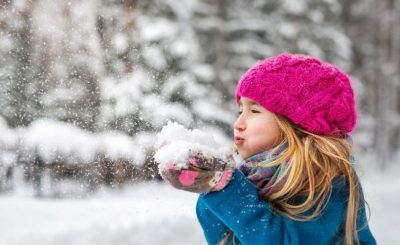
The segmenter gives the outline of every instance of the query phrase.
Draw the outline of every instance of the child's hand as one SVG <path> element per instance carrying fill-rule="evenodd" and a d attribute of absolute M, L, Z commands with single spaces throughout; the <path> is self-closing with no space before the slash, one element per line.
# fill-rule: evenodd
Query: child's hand
<path fill-rule="evenodd" d="M 227 157 L 229 149 L 219 147 L 211 134 L 196 129 L 190 130 L 179 124 L 170 122 L 161 131 L 157 137 L 157 151 L 154 157 L 156 162 L 158 162 L 159 172 L 162 177 L 173 186 L 178 189 L 199 193 L 220 190 L 226 186 L 230 180 L 235 167 L 235 165 L 232 157 Z"/>
<path fill-rule="evenodd" d="M 163 178 L 173 186 L 178 189 L 199 193 L 206 193 L 212 191 L 217 191 L 223 189 L 229 182 L 232 177 L 235 168 L 232 162 L 228 163 L 218 158 L 207 156 L 200 151 L 196 151 L 188 154 L 187 163 L 183 167 L 171 162 L 167 163 L 160 169 L 160 173 Z"/>

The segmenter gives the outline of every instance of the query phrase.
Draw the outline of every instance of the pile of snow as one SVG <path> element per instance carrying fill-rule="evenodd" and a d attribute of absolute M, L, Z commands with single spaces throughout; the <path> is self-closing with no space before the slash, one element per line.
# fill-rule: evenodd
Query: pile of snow
<path fill-rule="evenodd" d="M 48 119 L 41 119 L 33 122 L 27 129 L 22 138 L 21 145 L 31 153 L 40 155 L 45 163 L 51 163 L 57 160 L 67 161 L 71 163 L 88 162 L 94 161 L 98 147 L 98 143 L 91 133 L 69 124 L 63 122 L 59 122 Z"/>
<path fill-rule="evenodd" d="M 42 158 L 45 163 L 49 164 L 58 161 L 62 161 L 68 163 L 89 163 L 95 161 L 97 157 L 101 154 L 110 159 L 114 160 L 123 159 L 128 160 L 137 165 L 143 164 L 148 150 L 139 145 L 137 141 L 132 137 L 117 131 L 109 131 L 96 134 L 87 131 L 70 124 L 49 119 L 41 119 L 33 122 L 25 131 L 22 135 L 20 143 L 24 153 L 28 155 L 23 157 L 32 157 L 37 154 Z"/>
<path fill-rule="evenodd" d="M 146 157 L 145 153 L 140 145 L 136 144 L 134 140 L 129 136 L 120 132 L 114 131 L 107 131 L 94 136 L 98 139 L 99 147 L 99 152 L 104 152 L 106 157 L 113 160 L 124 159 L 129 159 L 136 163 L 140 164 L 144 162 Z"/>
<path fill-rule="evenodd" d="M 159 164 L 159 169 L 160 171 L 164 169 L 168 163 L 173 163 L 180 168 L 184 168 L 187 164 L 187 160 L 189 155 L 196 152 L 202 152 L 207 157 L 214 157 L 226 160 L 230 152 L 229 148 L 218 145 L 213 136 L 197 129 L 190 130 L 179 124 L 174 122 L 169 122 L 161 131 L 158 135 L 157 144 L 157 149 L 159 149 L 156 153 L 154 157 Z"/>

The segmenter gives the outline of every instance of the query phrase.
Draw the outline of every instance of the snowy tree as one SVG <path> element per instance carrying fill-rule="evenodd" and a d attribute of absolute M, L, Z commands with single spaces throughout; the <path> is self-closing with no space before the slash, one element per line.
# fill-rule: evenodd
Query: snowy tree
<path fill-rule="evenodd" d="M 320 1 L 306 0 L 298 1 L 286 0 L 284 1 L 256 1 L 252 4 L 242 1 L 227 2 L 221 6 L 224 18 L 222 30 L 225 41 L 226 59 L 225 67 L 231 75 L 222 80 L 228 81 L 237 80 L 243 72 L 257 60 L 282 52 L 302 53 L 318 57 L 336 64 L 345 69 L 348 68 L 351 56 L 351 42 L 344 33 L 336 18 L 340 13 L 341 9 L 339 4 L 333 1 Z"/>
<path fill-rule="evenodd" d="M 44 116 L 61 120 L 73 123 L 85 129 L 94 130 L 96 126 L 97 115 L 99 114 L 100 100 L 100 89 L 99 80 L 103 72 L 98 33 L 96 29 L 97 1 L 86 1 L 83 3 L 79 1 L 71 1 L 60 3 L 55 3 L 54 1 L 42 0 L 36 5 L 34 18 L 35 30 L 36 51 L 38 59 L 48 63 L 46 71 L 40 72 L 40 67 L 38 67 L 39 78 L 45 79 L 39 83 L 45 84 L 46 93 L 41 98 L 41 103 L 44 109 Z M 48 25 L 44 24 L 49 22 L 53 24 Z M 48 57 L 48 61 L 42 57 Z M 47 76 L 47 80 L 42 76 Z"/>
<path fill-rule="evenodd" d="M 12 126 L 26 126 L 35 119 L 44 116 L 72 122 L 84 128 L 93 130 L 96 122 L 96 117 L 99 113 L 100 99 L 99 77 L 102 72 L 102 64 L 96 28 L 96 1 L 85 1 L 83 7 L 81 2 L 73 1 L 59 3 L 45 0 L 35 1 L 7 1 L 2 3 L 1 26 L 3 35 L 1 46 L 2 58 L 1 73 L 2 81 L 1 90 L 4 95 L 1 100 L 3 107 L 2 113 Z"/>
<path fill-rule="evenodd" d="M 360 95 L 360 108 L 364 115 L 360 120 L 360 129 L 364 135 L 362 138 L 365 149 L 371 150 L 376 156 L 375 162 L 379 163 L 383 169 L 390 163 L 395 163 L 400 145 L 400 109 L 399 96 L 400 92 L 399 88 L 400 80 L 400 20 L 399 16 L 400 8 L 400 1 L 390 1 L 341 1 L 344 10 L 343 15 L 343 25 L 354 43 L 353 48 L 354 58 L 352 62 L 352 66 L 353 73 L 362 81 L 359 87 Z"/>
<path fill-rule="evenodd" d="M 31 22 L 33 2 L 17 1 L 2 1 L 0 4 L 0 30 L 1 34 L 0 47 L 0 90 L 3 96 L 0 96 L 1 112 L 11 126 L 24 126 L 29 124 L 34 118 L 34 110 L 32 110 L 30 100 L 26 93 L 29 89 L 29 83 L 32 79 L 32 47 L 30 41 L 32 37 L 32 29 Z"/>
<path fill-rule="evenodd" d="M 105 100 L 103 114 L 104 121 L 108 127 L 115 127 L 132 134 L 142 131 L 156 131 L 169 120 L 175 120 L 187 126 L 210 122 L 227 127 L 232 121 L 232 116 L 218 108 L 223 107 L 219 101 L 222 96 L 219 91 L 213 91 L 213 71 L 211 66 L 205 63 L 196 33 L 192 29 L 194 11 L 198 5 L 199 1 L 180 3 L 178 7 L 176 1 L 139 1 L 135 9 L 134 20 L 128 21 L 131 17 L 131 12 L 121 10 L 130 6 L 120 4 L 118 11 L 111 12 L 123 14 L 124 18 L 111 17 L 103 18 L 102 27 L 107 20 L 115 19 L 114 24 L 117 28 L 114 43 L 104 39 L 104 43 L 112 43 L 111 47 L 117 46 L 123 58 L 113 54 L 115 64 L 119 64 L 123 71 L 129 71 L 118 78 L 118 73 L 105 79 L 103 87 Z M 133 64 L 132 71 L 124 68 Z M 206 108 L 211 111 L 215 109 L 214 113 L 207 112 Z M 103 36 L 111 36 L 105 31 Z M 103 26 L 101 30 L 107 30 Z"/>
<path fill-rule="evenodd" d="M 334 1 L 315 1 L 311 0 L 293 1 L 288 0 L 282 1 L 257 1 L 249 2 L 237 0 L 238 1 L 200 1 L 195 10 L 192 23 L 201 49 L 201 58 L 212 75 L 209 89 L 219 92 L 219 97 L 222 101 L 222 108 L 232 114 L 236 109 L 233 100 L 234 89 L 242 74 L 258 60 L 283 52 L 303 53 L 315 56 L 334 63 L 345 70 L 349 70 L 351 59 L 351 43 L 337 19 L 342 10 L 340 5 Z M 229 136 L 229 127 L 226 131 Z"/>
<path fill-rule="evenodd" d="M 32 1 L 1 1 L 0 28 L 0 94 L 1 114 L 11 127 L 26 126 L 38 119 L 45 117 L 72 123 L 84 129 L 96 132 L 116 130 L 138 138 L 144 135 L 154 136 L 168 120 L 174 120 L 189 128 L 200 127 L 225 140 L 232 136 L 232 124 L 235 119 L 236 106 L 233 100 L 234 89 L 241 75 L 258 60 L 284 51 L 309 54 L 333 63 L 352 75 L 362 114 L 357 133 L 362 142 L 376 142 L 360 144 L 365 150 L 376 149 L 381 158 L 395 155 L 400 143 L 398 93 L 399 74 L 398 39 L 398 15 L 399 1 L 389 0 L 378 3 L 372 1 L 292 0 L 279 0 L 246 2 L 242 0 L 224 1 L 198 0 L 179 2 L 173 0 L 123 1 L 67 1 L 36 0 Z M 146 154 L 151 156 L 152 146 L 146 143 Z M 372 26 L 380 32 L 371 32 L 366 29 Z"/>

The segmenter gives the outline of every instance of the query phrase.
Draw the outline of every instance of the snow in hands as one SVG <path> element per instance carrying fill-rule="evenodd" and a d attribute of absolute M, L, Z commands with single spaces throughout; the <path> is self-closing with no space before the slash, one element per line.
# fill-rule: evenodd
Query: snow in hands
<path fill-rule="evenodd" d="M 167 164 L 172 163 L 181 168 L 185 168 L 189 162 L 187 160 L 189 155 L 201 152 L 204 156 L 212 158 L 219 158 L 223 160 L 226 160 L 231 152 L 230 147 L 222 147 L 218 145 L 212 135 L 210 135 L 200 130 L 196 129 L 190 130 L 175 122 L 169 122 L 166 126 L 165 125 L 157 136 L 157 143 L 156 148 L 158 149 L 154 157 L 155 161 L 159 163 L 158 167 L 160 172 L 165 169 Z"/>

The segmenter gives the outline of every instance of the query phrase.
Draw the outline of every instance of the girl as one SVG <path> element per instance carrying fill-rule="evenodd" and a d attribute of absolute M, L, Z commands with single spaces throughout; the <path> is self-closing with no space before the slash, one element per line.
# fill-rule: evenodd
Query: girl
<path fill-rule="evenodd" d="M 200 193 L 195 210 L 208 244 L 377 244 L 367 224 L 365 204 L 360 184 L 352 165 L 350 133 L 355 128 L 356 118 L 354 95 L 348 76 L 334 66 L 309 56 L 284 53 L 259 62 L 247 71 L 238 83 L 236 90 L 236 101 L 239 107 L 239 115 L 234 125 L 235 145 L 238 153 L 244 160 L 236 167 L 228 161 L 207 156 L 207 152 L 195 151 L 190 154 L 185 167 L 177 167 L 172 163 L 160 170 L 162 177 L 177 188 Z"/>

